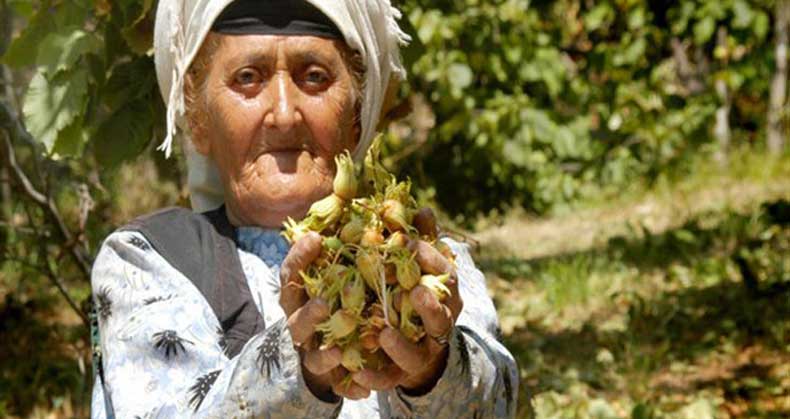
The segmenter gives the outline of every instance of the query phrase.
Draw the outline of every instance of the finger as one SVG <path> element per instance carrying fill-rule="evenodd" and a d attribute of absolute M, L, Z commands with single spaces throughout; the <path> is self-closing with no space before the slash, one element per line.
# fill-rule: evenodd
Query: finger
<path fill-rule="evenodd" d="M 362 387 L 377 391 L 389 390 L 395 387 L 405 376 L 405 372 L 395 364 L 391 364 L 379 371 L 365 368 L 352 374 L 352 379 Z"/>
<path fill-rule="evenodd" d="M 281 288 L 280 293 L 280 304 L 286 316 L 290 318 L 296 310 L 305 305 L 309 299 L 303 286 L 295 282 L 290 282 Z"/>
<path fill-rule="evenodd" d="M 333 392 L 339 396 L 353 400 L 360 400 L 369 397 L 370 393 L 370 389 L 365 388 L 356 383 L 352 380 L 342 380 L 339 382 L 332 385 Z"/>
<path fill-rule="evenodd" d="M 348 371 L 341 366 L 335 368 L 324 374 L 315 374 L 305 367 L 303 362 L 302 365 L 302 372 L 306 383 L 311 390 L 317 395 L 331 392 L 337 395 L 334 391 L 334 386 L 348 376 Z"/>
<path fill-rule="evenodd" d="M 426 273 L 436 275 L 452 272 L 453 266 L 451 262 L 446 258 L 435 248 L 427 242 L 420 240 L 414 240 L 409 243 L 409 248 L 411 251 L 416 253 L 415 259 L 418 263 L 422 271 Z"/>
<path fill-rule="evenodd" d="M 409 295 L 411 304 L 422 320 L 426 333 L 432 337 L 446 336 L 453 326 L 453 314 L 450 308 L 439 302 L 429 289 L 422 285 L 417 285 L 411 291 Z"/>
<path fill-rule="evenodd" d="M 301 345 L 310 339 L 313 335 L 315 331 L 315 325 L 319 322 L 329 318 L 330 312 L 330 308 L 326 302 L 318 298 L 314 298 L 295 311 L 288 319 L 288 327 L 291 333 L 292 339 L 295 345 Z"/>
<path fill-rule="evenodd" d="M 342 382 L 349 374 L 348 370 L 341 366 L 337 366 L 326 374 L 322 375 L 322 377 L 328 384 L 332 388 Z"/>
<path fill-rule="evenodd" d="M 438 229 L 435 216 L 432 210 L 427 207 L 423 207 L 415 215 L 412 223 L 417 229 L 420 235 L 427 236 L 434 238 L 438 236 Z"/>
<path fill-rule="evenodd" d="M 318 233 L 312 232 L 308 232 L 292 246 L 282 264 L 280 273 L 281 285 L 284 285 L 290 282 L 302 283 L 302 280 L 298 273 L 305 269 L 319 256 L 322 249 L 322 238 Z"/>
<path fill-rule="evenodd" d="M 303 282 L 299 272 L 307 267 L 320 254 L 321 248 L 321 239 L 319 235 L 311 232 L 294 244 L 283 263 L 280 273 L 281 284 L 280 297 L 280 304 L 285 312 L 286 316 L 290 317 L 294 311 L 305 304 L 308 298 L 303 286 Z"/>
<path fill-rule="evenodd" d="M 392 360 L 395 364 L 408 374 L 414 374 L 422 370 L 425 366 L 425 362 L 429 354 L 426 346 L 416 343 L 410 341 L 397 330 L 387 327 L 380 334 L 379 340 L 381 347 Z"/>
<path fill-rule="evenodd" d="M 303 354 L 303 363 L 304 367 L 314 374 L 318 375 L 322 375 L 326 374 L 335 368 L 339 366 L 342 359 L 342 350 L 337 347 L 334 347 L 322 350 L 320 349 L 308 351 Z"/>
<path fill-rule="evenodd" d="M 450 296 L 443 301 L 443 304 L 447 306 L 452 314 L 453 320 L 456 320 L 460 314 L 463 308 L 463 301 L 460 294 L 459 287 L 459 280 L 455 271 L 452 271 L 450 277 L 445 285 L 447 286 L 450 291 Z"/>

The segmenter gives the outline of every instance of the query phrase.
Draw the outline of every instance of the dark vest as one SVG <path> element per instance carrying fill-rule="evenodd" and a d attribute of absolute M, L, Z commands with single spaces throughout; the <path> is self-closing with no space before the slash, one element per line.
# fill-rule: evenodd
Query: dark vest
<path fill-rule="evenodd" d="M 175 207 L 162 210 L 137 218 L 119 230 L 124 231 L 136 231 L 142 234 L 162 257 L 192 282 L 205 298 L 219 321 L 225 339 L 227 356 L 231 358 L 237 355 L 250 338 L 265 329 L 264 321 L 254 302 L 238 256 L 236 240 L 236 229 L 229 223 L 224 206 L 205 213 L 196 213 L 184 208 Z"/>
<path fill-rule="evenodd" d="M 194 284 L 208 302 L 219 322 L 225 339 L 225 353 L 231 358 L 237 355 L 250 338 L 265 329 L 264 321 L 254 302 L 237 254 L 236 230 L 228 221 L 224 207 L 200 214 L 178 207 L 165 209 L 133 220 L 118 231 L 136 231 L 142 234 L 160 255 Z M 110 394 L 106 390 L 100 350 L 96 311 L 94 306 L 91 311 L 91 337 L 93 349 L 93 368 L 103 387 L 105 408 L 108 419 L 116 419 Z"/>

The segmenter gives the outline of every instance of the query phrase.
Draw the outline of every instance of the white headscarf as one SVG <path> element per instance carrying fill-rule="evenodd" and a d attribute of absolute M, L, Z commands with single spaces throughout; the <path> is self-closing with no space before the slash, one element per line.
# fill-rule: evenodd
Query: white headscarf
<path fill-rule="evenodd" d="M 167 136 L 159 148 L 169 157 L 172 150 L 172 143 L 178 136 L 186 152 L 188 172 L 188 185 L 194 211 L 200 212 L 216 208 L 224 202 L 222 185 L 215 165 L 195 150 L 189 137 L 185 118 L 184 77 L 216 18 L 232 0 L 160 0 L 156 17 L 154 43 L 156 72 L 160 89 L 167 107 Z M 388 84 L 392 75 L 405 79 L 405 70 L 400 61 L 399 46 L 408 42 L 410 38 L 398 27 L 397 20 L 401 16 L 399 11 L 392 6 L 390 0 L 306 0 L 330 18 L 344 36 L 347 45 L 360 53 L 366 69 L 363 88 L 361 112 L 361 134 L 359 144 L 353 154 L 356 159 L 362 158 L 375 135 Z"/>

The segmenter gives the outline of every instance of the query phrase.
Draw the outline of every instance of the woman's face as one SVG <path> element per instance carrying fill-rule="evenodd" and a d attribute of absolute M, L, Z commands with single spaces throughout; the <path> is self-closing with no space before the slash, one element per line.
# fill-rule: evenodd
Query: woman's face
<path fill-rule="evenodd" d="M 280 226 L 286 217 L 302 218 L 312 203 L 331 192 L 334 169 L 334 156 L 345 149 L 353 149 L 358 137 L 352 74 L 344 60 L 337 41 L 310 36 L 226 35 L 211 33 L 218 45 L 207 66 L 204 89 L 198 89 L 194 105 L 199 108 L 192 116 L 191 124 L 194 144 L 198 152 L 210 157 L 218 167 L 225 189 L 225 202 L 231 222 L 237 225 Z"/>

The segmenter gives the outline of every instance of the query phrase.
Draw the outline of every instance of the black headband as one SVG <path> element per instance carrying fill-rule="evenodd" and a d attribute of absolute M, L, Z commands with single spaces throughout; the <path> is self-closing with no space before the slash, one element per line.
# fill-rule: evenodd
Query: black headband
<path fill-rule="evenodd" d="M 224 9 L 213 24 L 211 30 L 219 33 L 241 35 L 255 34 L 278 35 L 307 35 L 337 39 L 343 39 L 343 35 L 332 21 L 316 7 L 304 0 L 235 0 Z"/>

